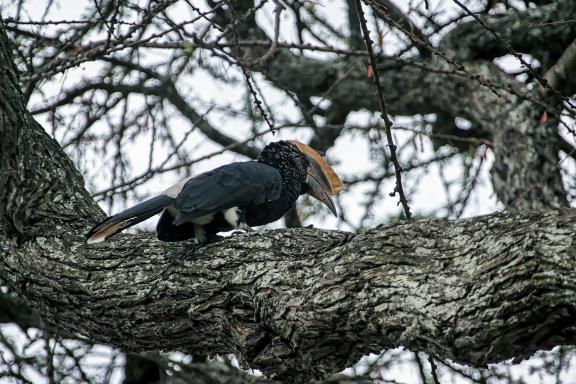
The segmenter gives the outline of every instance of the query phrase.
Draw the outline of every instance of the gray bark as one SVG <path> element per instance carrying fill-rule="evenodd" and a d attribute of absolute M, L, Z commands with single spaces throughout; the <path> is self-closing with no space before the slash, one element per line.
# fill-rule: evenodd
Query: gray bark
<path fill-rule="evenodd" d="M 236 353 L 244 363 L 287 381 L 320 377 L 351 365 L 363 354 L 401 345 L 411 349 L 477 366 L 510 358 L 522 359 L 539 349 L 576 343 L 576 211 L 569 209 L 497 214 L 452 222 L 437 220 L 378 227 L 362 235 L 314 229 L 277 230 L 237 237 L 197 249 L 186 243 L 170 244 L 158 242 L 149 235 L 121 235 L 104 244 L 87 246 L 81 235 L 103 214 L 82 186 L 82 179 L 59 147 L 25 111 L 5 35 L 2 30 L 0 45 L 0 114 L 0 279 L 16 292 L 53 327 L 98 342 L 108 343 L 130 351 L 179 350 L 196 354 Z"/>
<path fill-rule="evenodd" d="M 231 239 L 195 250 L 186 244 L 165 244 L 144 235 L 134 236 L 124 235 L 102 245 L 88 247 L 79 239 L 64 233 L 57 237 L 39 237 L 18 247 L 6 238 L 0 241 L 4 252 L 0 276 L 35 308 L 51 324 L 94 341 L 108 343 L 132 351 L 155 350 L 180 350 L 194 354 L 235 352 L 247 363 L 279 377 L 298 374 L 301 378 L 333 372 L 352 364 L 363 354 L 398 345 L 469 364 L 481 365 L 509 358 L 524 358 L 539 349 L 576 342 L 576 247 L 573 234 L 576 230 L 576 214 L 551 211 L 543 213 L 499 214 L 455 222 L 433 221 L 377 228 L 364 235 L 309 229 L 271 231 Z"/>

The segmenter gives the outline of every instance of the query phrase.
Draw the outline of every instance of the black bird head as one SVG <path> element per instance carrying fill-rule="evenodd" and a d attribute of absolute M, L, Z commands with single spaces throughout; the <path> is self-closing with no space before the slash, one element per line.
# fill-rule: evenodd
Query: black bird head
<path fill-rule="evenodd" d="M 336 195 L 339 191 L 343 189 L 343 184 L 332 168 L 318 153 L 308 146 L 296 140 L 272 142 L 264 148 L 258 158 L 258 161 L 274 167 L 279 170 L 286 188 L 291 190 L 291 186 L 297 185 L 299 189 L 298 194 L 307 193 L 323 203 L 337 216 L 336 208 L 330 195 Z"/>

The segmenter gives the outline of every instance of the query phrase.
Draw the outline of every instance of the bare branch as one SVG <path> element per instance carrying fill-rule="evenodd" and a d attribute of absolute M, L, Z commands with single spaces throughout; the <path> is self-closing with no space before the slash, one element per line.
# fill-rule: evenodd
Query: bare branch
<path fill-rule="evenodd" d="M 396 177 L 396 185 L 391 195 L 398 193 L 400 201 L 403 207 L 407 220 L 411 220 L 411 215 L 409 206 L 404 191 L 402 183 L 402 169 L 397 158 L 396 151 L 396 146 L 393 139 L 391 129 L 393 124 L 389 117 L 383 90 L 380 81 L 379 72 L 376 64 L 376 60 L 372 48 L 372 41 L 370 38 L 361 4 L 361 0 L 355 0 L 356 8 L 370 60 L 370 67 L 373 73 L 372 77 L 376 87 L 381 111 L 381 117 L 385 124 L 385 129 L 387 141 L 390 152 L 391 159 L 394 165 Z"/>

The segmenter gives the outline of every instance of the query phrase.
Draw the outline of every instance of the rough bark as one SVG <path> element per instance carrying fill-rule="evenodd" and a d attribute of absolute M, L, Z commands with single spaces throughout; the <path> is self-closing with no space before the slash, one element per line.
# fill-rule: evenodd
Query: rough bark
<path fill-rule="evenodd" d="M 121 236 L 100 246 L 88 246 L 65 234 L 55 238 L 39 237 L 19 247 L 9 240 L 1 239 L 3 252 L 0 276 L 45 317 L 46 321 L 72 333 L 129 350 L 180 350 L 192 353 L 237 353 L 245 362 L 278 376 L 332 373 L 351 364 L 363 354 L 398 345 L 478 366 L 508 358 L 525 358 L 538 349 L 576 342 L 576 247 L 573 234 L 576 230 L 576 214 L 551 211 L 543 213 L 499 214 L 455 222 L 431 221 L 377 228 L 364 235 L 308 229 L 274 231 L 234 238 L 195 250 L 184 244 L 168 245 L 146 236 Z"/>
<path fill-rule="evenodd" d="M 81 235 L 102 213 L 83 188 L 81 178 L 58 146 L 25 111 L 4 33 L 0 37 L 0 108 L 1 157 L 0 168 L 0 278 L 55 328 L 132 351 L 177 349 L 195 354 L 237 353 L 244 363 L 286 380 L 301 380 L 341 370 L 363 354 L 398 345 L 477 366 L 510 358 L 525 358 L 536 350 L 576 342 L 576 242 L 576 214 L 574 210 L 503 213 L 452 222 L 436 220 L 376 228 L 363 235 L 312 229 L 279 230 L 237 237 L 197 249 L 185 243 L 173 244 L 160 243 L 149 235 L 121 235 L 102 245 L 87 246 Z"/>

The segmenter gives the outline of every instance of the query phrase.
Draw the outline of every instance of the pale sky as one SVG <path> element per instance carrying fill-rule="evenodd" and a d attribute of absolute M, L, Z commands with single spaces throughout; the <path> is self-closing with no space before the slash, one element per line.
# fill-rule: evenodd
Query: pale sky
<path fill-rule="evenodd" d="M 327 153 L 339 175 L 352 175 L 362 170 L 375 169 L 368 150 L 368 143 L 365 137 L 348 135 L 337 141 L 335 146 Z M 412 212 L 424 214 L 434 212 L 445 203 L 445 191 L 440 180 L 438 166 L 432 166 L 426 174 L 418 180 L 418 192 L 408 196 Z M 201 70 L 188 78 L 188 84 L 181 85 L 189 88 L 191 94 L 202 93 L 203 100 L 217 103 L 239 101 L 243 96 L 243 88 L 228 86 L 210 80 Z M 463 216 L 468 217 L 493 212 L 499 209 L 489 179 L 489 171 L 493 158 L 489 151 L 480 176 L 480 181 Z M 95 65 L 88 63 L 78 69 L 70 70 L 59 81 L 43 85 L 43 90 L 48 94 L 57 97 L 61 90 L 72 84 L 87 71 L 93 70 Z M 209 115 L 210 122 L 233 137 L 243 138 L 250 127 L 240 121 L 234 121 L 215 112 Z M 362 213 L 359 208 L 359 203 L 365 200 L 366 187 L 356 187 L 342 199 L 347 215 L 355 224 L 361 219 Z M 132 171 L 135 176 L 146 170 L 148 154 L 146 138 L 142 137 L 138 141 L 127 143 L 126 150 L 133 158 L 136 165 Z M 69 0 L 60 2 L 48 19 L 80 19 L 84 5 L 90 1 Z M 407 383 L 416 383 L 419 376 L 414 364 L 392 364 L 385 374 L 385 378 Z M 373 207 L 373 224 L 383 221 L 389 216 L 396 216 L 400 210 L 397 197 L 388 197 L 387 192 L 384 198 Z M 267 100 L 275 109 L 282 107 L 281 115 L 288 116 L 297 109 L 285 102 L 286 98 L 264 82 L 259 81 Z M 148 183 L 139 190 L 139 195 L 145 197 L 161 191 L 177 181 L 176 174 L 157 175 L 153 183 Z M 195 166 L 193 173 L 197 174 L 228 162 L 246 160 L 239 156 L 228 153 L 210 159 Z M 511 374 L 515 377 L 525 377 L 529 383 L 553 383 L 554 377 L 542 378 L 528 376 L 528 366 L 539 363 L 537 359 L 511 367 Z M 193 148 L 193 159 L 220 149 L 215 145 L 207 142 L 201 146 L 195 145 L 203 138 L 201 134 L 195 133 L 190 136 L 191 145 L 187 148 Z M 104 188 L 100 174 L 105 168 L 86 167 L 86 178 L 94 192 Z M 338 224 L 326 208 L 324 214 L 305 223 L 332 230 L 339 228 Z M 324 6 L 324 12 L 332 19 L 344 20 L 343 8 L 329 6 L 329 0 L 315 0 Z M 30 19 L 37 20 L 44 10 L 45 0 L 33 0 L 28 7 Z M 309 134 L 283 133 L 275 135 L 269 134 L 264 137 L 266 141 L 295 138 L 304 141 L 309 138 Z M 447 179 L 458 179 L 460 175 L 459 160 L 451 160 L 446 170 Z M 186 132 L 190 122 L 181 118 L 174 118 L 174 132 Z M 273 20 L 272 12 L 269 8 L 266 14 L 260 16 L 260 23 L 271 31 Z M 347 123 L 366 123 L 368 116 L 365 112 L 353 113 Z M 423 159 L 435 154 L 425 139 L 420 155 Z M 410 118 L 395 117 L 396 126 L 409 126 L 415 124 Z M 16 327 L 5 325 L 2 330 L 19 338 Z M 395 137 L 401 144 L 409 135 L 402 131 L 395 131 Z M 384 184 L 384 191 L 392 192 L 395 180 L 391 179 Z M 294 31 L 282 30 L 283 40 L 290 41 Z M 101 355 L 90 362 L 94 363 L 111 351 L 101 346 Z M 143 224 L 144 228 L 153 229 L 156 219 L 154 218 Z M 414 182 L 409 175 L 405 177 L 405 184 L 409 190 Z M 453 383 L 469 383 L 467 379 L 455 377 Z M 39 103 L 39 98 L 34 96 L 30 104 L 31 109 Z M 113 382 L 120 382 L 122 373 L 118 369 Z M 43 382 L 36 374 L 30 373 L 37 383 Z M 46 119 L 41 116 L 37 119 L 47 127 Z M 378 356 L 370 355 L 364 360 L 374 360 Z M 432 8 L 437 7 L 439 1 L 431 1 Z M 503 65 L 514 65 L 516 63 L 504 61 Z M 10 13 L 9 9 L 4 11 L 4 18 Z M 397 4 L 405 6 L 404 2 L 396 0 Z M 576 361 L 572 361 L 572 366 L 576 368 Z M 122 207 L 113 207 L 115 211 Z M 150 60 L 155 60 L 152 53 Z M 576 369 L 572 372 L 576 377 Z M 350 229 L 345 226 L 340 229 Z"/>

